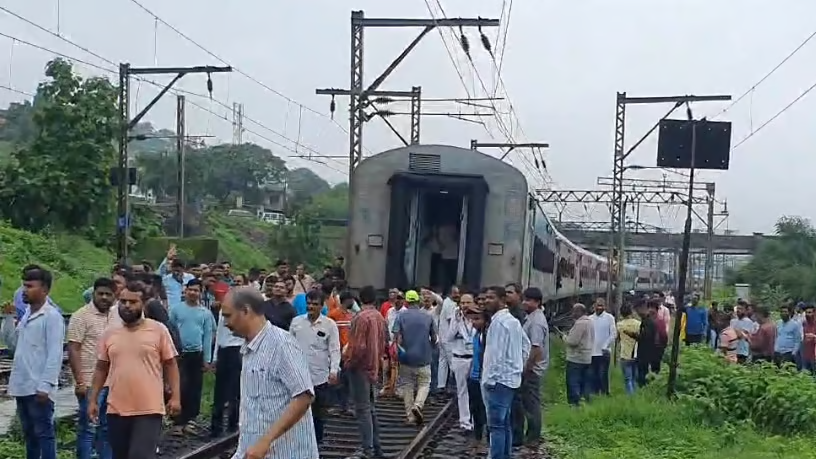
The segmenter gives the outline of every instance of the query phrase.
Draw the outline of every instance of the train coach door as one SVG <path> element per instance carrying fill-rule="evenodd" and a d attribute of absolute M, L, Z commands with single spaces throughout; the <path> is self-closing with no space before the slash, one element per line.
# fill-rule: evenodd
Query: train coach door
<path fill-rule="evenodd" d="M 465 266 L 465 260 L 467 251 L 468 217 L 468 198 L 466 194 L 462 200 L 462 205 L 460 213 L 459 238 L 457 264 L 456 285 L 461 285 L 463 278 Z"/>
<path fill-rule="evenodd" d="M 417 256 L 419 245 L 420 228 L 421 202 L 419 190 L 412 190 L 409 205 L 409 210 L 408 233 L 405 246 L 404 268 L 408 285 L 415 285 L 417 272 Z"/>

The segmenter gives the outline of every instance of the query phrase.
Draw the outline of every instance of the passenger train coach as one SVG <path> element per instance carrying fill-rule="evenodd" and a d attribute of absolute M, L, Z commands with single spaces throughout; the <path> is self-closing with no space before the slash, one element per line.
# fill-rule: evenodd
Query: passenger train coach
<path fill-rule="evenodd" d="M 396 287 L 403 289 L 424 285 L 444 287 L 453 283 L 473 288 L 517 282 L 542 289 L 546 299 L 566 304 L 579 298 L 605 294 L 609 275 L 607 258 L 577 246 L 558 232 L 537 201 L 522 172 L 497 158 L 475 150 L 443 145 L 413 145 L 382 152 L 363 160 L 355 170 L 349 227 L 352 251 L 347 256 L 349 284 L 353 286 L 372 284 L 381 289 Z M 645 291 L 669 288 L 671 280 L 667 272 L 626 264 L 621 287 L 626 290 Z"/>

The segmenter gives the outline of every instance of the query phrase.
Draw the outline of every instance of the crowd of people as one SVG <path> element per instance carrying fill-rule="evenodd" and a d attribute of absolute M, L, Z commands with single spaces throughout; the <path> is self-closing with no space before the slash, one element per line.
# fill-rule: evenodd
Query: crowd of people
<path fill-rule="evenodd" d="M 660 373 L 664 354 L 669 341 L 671 319 L 674 313 L 674 300 L 670 292 L 656 292 L 638 297 L 630 296 L 621 307 L 617 321 L 606 309 L 604 300 L 600 298 L 595 301 L 591 312 L 582 304 L 576 304 L 573 308 L 574 325 L 564 337 L 566 348 L 566 384 L 569 404 L 577 405 L 595 394 L 609 394 L 610 357 L 617 347 L 617 359 L 626 392 L 630 394 L 648 383 L 648 373 Z M 740 298 L 733 306 L 722 307 L 716 300 L 708 306 L 701 303 L 699 294 L 692 294 L 686 302 L 680 321 L 680 340 L 687 345 L 707 345 L 728 361 L 738 364 L 769 362 L 778 366 L 793 365 L 798 369 L 816 375 L 816 304 L 788 301 L 779 308 L 779 319 L 773 319 L 769 307 L 756 306 Z"/>
<path fill-rule="evenodd" d="M 2 338 L 14 355 L 8 392 L 16 400 L 28 459 L 55 459 L 56 453 L 54 410 L 65 337 L 79 410 L 76 445 L 77 458 L 142 459 L 156 457 L 160 436 L 198 434 L 204 374 L 213 371 L 215 379 L 209 434 L 215 437 L 239 431 L 237 458 L 317 459 L 327 415 L 349 411 L 356 418 L 361 442 L 358 457 L 383 457 L 375 405 L 377 396 L 402 397 L 406 423 L 422 425 L 427 397 L 448 392 L 456 397 L 461 431 L 472 437 L 474 448 L 490 451 L 491 459 L 510 458 L 513 446 L 536 445 L 541 433 L 540 383 L 549 361 L 548 329 L 540 290 L 512 284 L 470 292 L 454 287 L 443 297 L 429 288 L 390 292 L 381 304 L 373 287 L 348 290 L 340 257 L 321 276 L 309 276 L 301 264 L 291 272 L 287 261 L 279 261 L 270 274 L 255 268 L 245 275 L 232 272 L 231 264 L 183 264 L 172 247 L 155 271 L 149 262 L 114 266 L 110 275 L 97 279 L 84 295 L 87 303 L 74 313 L 66 327 L 60 308 L 48 297 L 53 280 L 50 272 L 36 265 L 25 266 L 16 300 L 3 306 Z M 173 423 L 168 433 L 164 427 L 165 419 Z"/>

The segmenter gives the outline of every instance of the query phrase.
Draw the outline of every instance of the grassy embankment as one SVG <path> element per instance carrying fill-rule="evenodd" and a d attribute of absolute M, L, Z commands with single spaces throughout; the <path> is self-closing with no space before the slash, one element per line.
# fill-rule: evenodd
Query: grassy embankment
<path fill-rule="evenodd" d="M 553 453 L 557 459 L 719 459 L 729 457 L 744 459 L 816 459 L 816 440 L 802 436 L 763 435 L 750 421 L 744 421 L 736 415 L 724 423 L 721 418 L 729 419 L 729 411 L 724 412 L 725 416 L 705 416 L 697 407 L 701 400 L 691 403 L 687 400 L 667 401 L 662 387 L 642 391 L 632 397 L 625 396 L 620 369 L 616 367 L 611 368 L 612 395 L 608 397 L 596 397 L 588 404 L 575 409 L 567 405 L 564 375 L 563 344 L 560 339 L 554 339 L 551 348 L 551 368 L 546 376 L 543 399 L 546 410 L 544 416 L 545 434 L 552 443 Z M 723 392 L 740 391 L 740 384 L 733 384 Z M 755 401 L 745 397 L 745 407 L 751 407 Z"/>
<path fill-rule="evenodd" d="M 36 263 L 52 271 L 54 279 L 51 295 L 55 302 L 67 313 L 73 312 L 82 305 L 82 292 L 99 276 L 108 274 L 115 257 L 113 253 L 95 246 L 80 237 L 69 235 L 39 235 L 16 229 L 0 221 L 0 278 L 2 282 L 0 289 L 0 302 L 9 301 L 18 287 L 21 270 L 27 264 Z M 209 235 L 219 241 L 219 259 L 232 261 L 238 270 L 245 270 L 253 266 L 272 268 L 273 260 L 266 254 L 268 250 L 260 237 L 263 223 L 252 221 L 236 220 L 223 217 L 207 217 L 207 228 Z"/>

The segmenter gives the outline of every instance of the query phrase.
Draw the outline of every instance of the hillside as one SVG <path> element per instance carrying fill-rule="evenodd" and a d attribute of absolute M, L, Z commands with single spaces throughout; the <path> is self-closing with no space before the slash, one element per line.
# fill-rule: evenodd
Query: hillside
<path fill-rule="evenodd" d="M 14 292 L 19 286 L 20 273 L 25 264 L 38 264 L 53 272 L 55 280 L 51 297 L 66 312 L 71 312 L 82 306 L 82 292 L 99 276 L 109 274 L 115 255 L 108 251 L 97 247 L 81 237 L 70 235 L 40 235 L 13 228 L 0 221 L 0 246 L 2 250 L 0 257 L 0 303 L 11 300 Z M 237 270 L 245 271 L 253 266 L 271 268 L 274 264 L 272 258 L 266 255 L 265 224 L 254 220 L 244 220 L 208 215 L 206 219 L 208 236 L 218 241 L 219 260 L 230 260 Z"/>
<path fill-rule="evenodd" d="M 12 228 L 5 223 L 0 222 L 0 278 L 2 282 L 0 289 L 0 302 L 11 301 L 14 291 L 20 286 L 19 281 L 22 269 L 26 264 L 37 263 L 53 272 L 55 279 L 51 297 L 66 312 L 74 311 L 82 305 L 82 293 L 98 276 L 109 274 L 114 255 L 77 236 L 43 236 Z"/>

